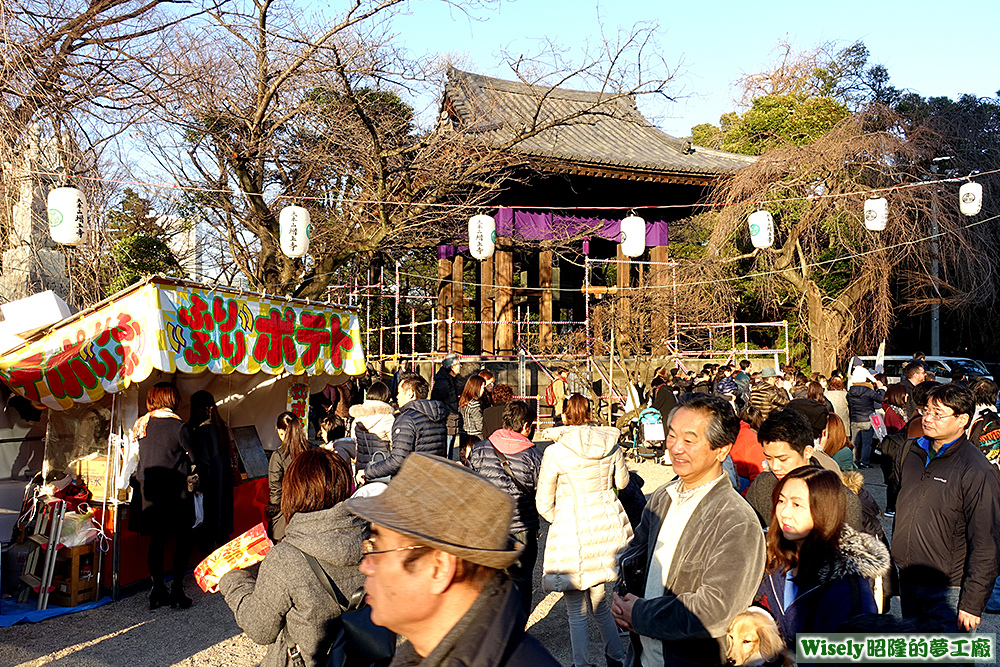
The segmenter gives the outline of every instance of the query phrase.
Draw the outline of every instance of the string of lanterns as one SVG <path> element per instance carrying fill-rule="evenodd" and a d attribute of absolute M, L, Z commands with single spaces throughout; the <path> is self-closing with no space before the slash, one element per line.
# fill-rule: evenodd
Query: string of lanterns
<path fill-rule="evenodd" d="M 84 192 L 74 187 L 57 187 L 48 192 L 47 203 L 50 236 L 57 244 L 75 246 L 81 243 L 88 224 L 88 208 Z M 294 204 L 282 208 L 279 214 L 280 249 L 289 258 L 301 258 L 307 254 L 312 233 L 311 216 L 306 208 Z M 482 261 L 492 256 L 496 248 L 496 224 L 493 217 L 480 213 L 469 220 L 468 231 L 470 252 L 475 259 Z M 631 211 L 620 223 L 620 244 L 622 253 L 629 258 L 641 257 L 646 248 L 646 221 Z M 752 246 L 761 250 L 772 247 L 775 240 L 775 229 L 773 215 L 765 209 L 758 209 L 747 217 Z M 888 201 L 885 197 L 866 199 L 863 214 L 866 229 L 876 232 L 884 231 L 888 221 Z M 971 217 L 979 214 L 982 208 L 983 190 L 981 183 L 968 181 L 959 188 L 959 209 L 963 215 Z"/>
<path fill-rule="evenodd" d="M 765 249 L 773 246 L 775 239 L 774 219 L 771 213 L 765 209 L 759 209 L 749 215 L 747 220 L 752 244 L 756 249 Z M 875 232 L 885 231 L 888 220 L 888 201 L 885 197 L 865 199 L 863 216 L 866 229 Z M 982 208 L 983 190 L 981 183 L 969 181 L 961 186 L 959 190 L 959 209 L 962 214 L 969 217 L 979 214 Z"/>

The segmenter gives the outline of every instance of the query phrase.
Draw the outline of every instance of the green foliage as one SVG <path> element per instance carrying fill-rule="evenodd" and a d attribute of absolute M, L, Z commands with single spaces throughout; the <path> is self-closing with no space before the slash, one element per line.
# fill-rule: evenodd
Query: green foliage
<path fill-rule="evenodd" d="M 680 260 L 689 259 L 700 259 L 704 257 L 707 244 L 718 217 L 718 213 L 713 211 L 694 216 L 671 224 L 670 233 L 670 252 L 671 258 Z"/>
<path fill-rule="evenodd" d="M 708 123 L 702 123 L 691 128 L 693 143 L 699 146 L 716 149 L 721 148 L 724 135 L 720 128 Z"/>
<path fill-rule="evenodd" d="M 161 274 L 181 278 L 185 274 L 173 253 L 163 241 L 150 236 L 137 234 L 125 238 L 116 243 L 112 250 L 112 256 L 119 269 L 111 284 L 112 291 L 116 292 L 152 275 Z"/>
<path fill-rule="evenodd" d="M 721 143 L 721 149 L 732 152 L 751 155 L 760 155 L 772 149 L 788 145 L 797 146 L 811 143 L 830 130 L 835 124 L 850 115 L 846 105 L 830 97 L 807 97 L 796 95 L 777 96 L 769 95 L 754 100 L 752 107 L 729 126 Z"/>

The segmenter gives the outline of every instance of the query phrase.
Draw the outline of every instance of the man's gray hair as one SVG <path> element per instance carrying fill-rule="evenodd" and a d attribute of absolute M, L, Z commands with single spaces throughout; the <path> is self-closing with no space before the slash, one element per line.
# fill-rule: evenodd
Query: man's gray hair
<path fill-rule="evenodd" d="M 701 394 L 689 394 L 678 407 L 695 410 L 710 417 L 705 435 L 712 449 L 717 449 L 733 444 L 738 436 L 740 425 L 740 421 L 731 404 L 720 396 Z"/>

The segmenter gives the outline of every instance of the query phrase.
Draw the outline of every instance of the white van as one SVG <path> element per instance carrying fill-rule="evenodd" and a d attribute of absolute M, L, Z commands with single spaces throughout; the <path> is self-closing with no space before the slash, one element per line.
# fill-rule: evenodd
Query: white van
<path fill-rule="evenodd" d="M 993 380 L 993 377 L 981 362 L 968 358 L 945 356 L 927 356 L 924 360 L 929 372 L 934 374 L 936 381 L 943 383 L 951 383 L 951 373 L 956 369 L 962 369 L 970 379 L 979 376 L 985 376 Z M 912 357 L 900 355 L 896 356 L 886 355 L 884 359 L 883 373 L 887 376 L 889 383 L 898 382 L 901 378 L 903 367 L 912 360 Z M 870 372 L 875 373 L 876 356 L 860 356 L 859 358 Z"/>

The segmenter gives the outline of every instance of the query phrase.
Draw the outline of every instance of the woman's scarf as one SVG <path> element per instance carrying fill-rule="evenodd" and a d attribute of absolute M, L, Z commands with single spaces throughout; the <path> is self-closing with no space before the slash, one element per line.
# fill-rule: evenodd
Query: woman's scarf
<path fill-rule="evenodd" d="M 169 418 L 181 420 L 182 419 L 169 408 L 160 408 L 147 413 L 138 419 L 135 423 L 132 430 L 134 440 L 145 438 L 149 421 L 152 418 Z"/>

